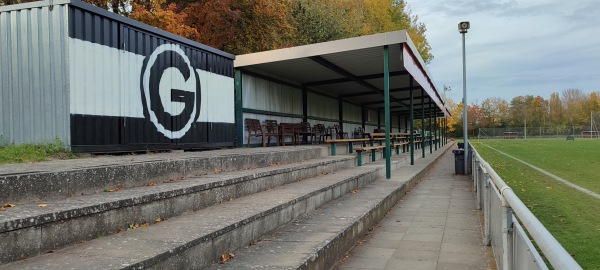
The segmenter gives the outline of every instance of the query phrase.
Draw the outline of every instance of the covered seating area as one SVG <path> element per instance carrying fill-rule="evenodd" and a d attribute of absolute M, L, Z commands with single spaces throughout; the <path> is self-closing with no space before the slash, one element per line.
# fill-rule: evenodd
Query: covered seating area
<path fill-rule="evenodd" d="M 446 116 L 450 115 L 442 100 L 430 75 L 406 31 L 396 31 L 386 33 L 236 56 L 234 63 L 235 73 L 236 121 L 237 125 L 236 141 L 242 146 L 311 143 L 347 144 L 351 149 L 356 140 L 368 140 L 370 146 L 378 139 L 388 161 L 394 143 L 405 143 L 411 154 L 411 164 L 414 164 L 415 149 L 420 148 L 424 157 L 428 145 L 430 153 L 446 142 Z M 249 122 L 260 123 L 261 128 L 249 127 Z M 268 121 L 277 121 L 277 128 L 269 126 Z M 269 137 L 277 139 L 269 141 Z"/>

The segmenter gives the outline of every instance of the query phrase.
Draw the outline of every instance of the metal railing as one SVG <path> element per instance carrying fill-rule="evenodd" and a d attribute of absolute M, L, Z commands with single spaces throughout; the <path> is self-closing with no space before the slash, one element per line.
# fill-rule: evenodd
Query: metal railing
<path fill-rule="evenodd" d="M 482 210 L 484 214 L 484 225 L 483 232 L 484 244 L 492 246 L 498 269 L 504 270 L 521 269 L 548 269 L 546 263 L 532 243 L 534 241 L 546 259 L 554 269 L 583 269 L 577 263 L 541 223 L 494 170 L 479 154 L 473 146 L 469 144 L 471 166 L 474 191 L 476 195 L 477 208 Z"/>

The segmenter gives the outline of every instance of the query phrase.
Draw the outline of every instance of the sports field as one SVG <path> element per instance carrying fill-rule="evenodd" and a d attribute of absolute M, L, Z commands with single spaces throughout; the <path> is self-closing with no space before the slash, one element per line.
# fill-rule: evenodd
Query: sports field
<path fill-rule="evenodd" d="M 598 196 L 600 192 L 600 139 L 577 139 L 573 141 L 567 141 L 563 139 L 518 139 L 516 140 L 472 140 L 471 142 L 483 158 L 488 162 L 538 218 L 584 269 L 600 269 L 600 200 Z M 571 187 L 529 166 L 498 152 L 498 150 L 517 158 L 580 187 L 581 190 Z"/>

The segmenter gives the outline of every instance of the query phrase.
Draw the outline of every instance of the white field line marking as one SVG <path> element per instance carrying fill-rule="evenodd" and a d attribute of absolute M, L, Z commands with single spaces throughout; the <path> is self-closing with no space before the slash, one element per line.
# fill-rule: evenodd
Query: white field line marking
<path fill-rule="evenodd" d="M 504 155 L 522 163 L 548 176 L 568 186 L 578 190 L 579 191 L 591 196 L 597 199 L 600 199 L 600 195 L 594 192 L 572 183 L 546 171 L 529 163 L 510 155 L 492 147 L 484 143 L 481 143 L 481 144 L 498 152 Z"/>

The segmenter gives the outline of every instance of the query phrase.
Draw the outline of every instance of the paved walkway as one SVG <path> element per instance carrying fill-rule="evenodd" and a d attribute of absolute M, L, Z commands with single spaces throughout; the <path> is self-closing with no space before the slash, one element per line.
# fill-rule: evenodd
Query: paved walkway
<path fill-rule="evenodd" d="M 356 246 L 350 253 L 348 258 L 339 265 L 338 269 L 350 270 L 355 269 L 392 269 L 396 270 L 407 269 L 414 270 L 437 269 L 496 269 L 493 265 L 489 266 L 488 257 L 491 252 L 490 248 L 482 245 L 482 236 L 480 226 L 479 212 L 475 207 L 475 202 L 468 177 L 454 175 L 454 157 L 451 151 L 447 151 L 427 176 L 396 205 L 366 239 Z"/>

